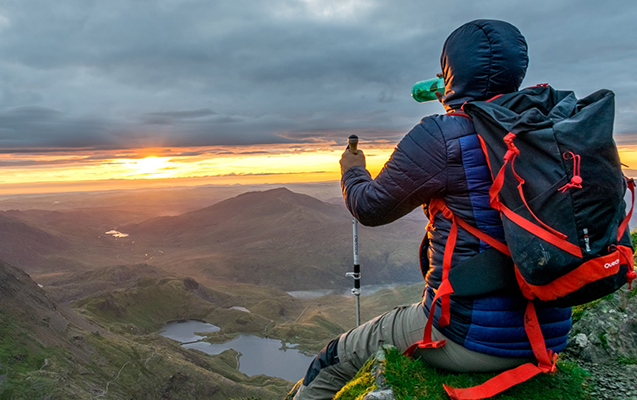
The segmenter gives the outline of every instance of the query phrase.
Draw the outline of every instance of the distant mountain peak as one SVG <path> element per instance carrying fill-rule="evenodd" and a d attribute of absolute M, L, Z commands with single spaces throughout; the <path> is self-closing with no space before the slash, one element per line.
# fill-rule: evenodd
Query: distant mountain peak
<path fill-rule="evenodd" d="M 267 192 L 274 193 L 296 193 L 294 192 L 285 187 L 279 187 L 281 188 L 276 188 L 263 191 L 263 193 L 269 193 Z"/>
<path fill-rule="evenodd" d="M 268 211 L 274 211 L 274 209 L 285 210 L 290 210 L 286 205 L 285 208 L 281 209 L 279 204 L 284 203 L 312 209 L 318 212 L 334 213 L 333 206 L 311 196 L 304 194 L 294 192 L 284 187 L 262 191 L 253 191 L 244 193 L 232 198 L 227 199 L 201 210 L 194 211 L 188 214 L 196 214 L 202 212 L 206 212 L 223 209 L 230 212 L 230 209 L 247 211 L 249 209 L 273 207 L 275 208 Z"/>
<path fill-rule="evenodd" d="M 246 192 L 233 198 L 241 198 L 245 196 L 265 196 L 269 197 L 288 196 L 295 196 L 293 195 L 302 196 L 306 196 L 301 194 L 294 192 L 285 187 L 276 188 L 262 191 L 252 191 Z M 229 200 L 231 199 L 226 199 Z"/>

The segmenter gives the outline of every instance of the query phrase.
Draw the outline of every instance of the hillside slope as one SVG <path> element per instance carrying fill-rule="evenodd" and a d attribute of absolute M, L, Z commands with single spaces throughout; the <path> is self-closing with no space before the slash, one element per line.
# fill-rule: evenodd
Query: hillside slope
<path fill-rule="evenodd" d="M 119 265 L 88 269 L 77 272 L 70 272 L 62 274 L 55 274 L 39 277 L 38 282 L 44 286 L 46 292 L 54 301 L 65 304 L 70 302 L 101 293 L 132 286 L 136 284 L 140 278 L 159 278 L 171 276 L 169 273 L 159 268 L 145 264 L 131 265 L 133 266 Z"/>
<path fill-rule="evenodd" d="M 161 337 L 117 334 L 85 319 L 74 312 L 53 302 L 37 284 L 24 272 L 0 261 L 0 399 L 92 399 L 97 398 L 120 399 L 227 399 L 233 397 L 257 397 L 265 399 L 280 398 L 290 384 L 284 380 L 262 376 L 248 377 L 236 371 L 236 353 L 229 351 L 217 356 L 208 356 L 181 348 L 177 343 Z"/>
<path fill-rule="evenodd" d="M 24 268 L 28 268 L 43 263 L 47 255 L 69 248 L 69 243 L 64 240 L 60 237 L 45 231 L 30 223 L 14 217 L 6 215 L 0 215 L 0 259 L 6 260 L 12 264 Z"/>

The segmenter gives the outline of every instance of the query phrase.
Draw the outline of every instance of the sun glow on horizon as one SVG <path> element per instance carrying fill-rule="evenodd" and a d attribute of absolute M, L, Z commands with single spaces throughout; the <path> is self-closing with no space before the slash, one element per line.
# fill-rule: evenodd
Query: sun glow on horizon
<path fill-rule="evenodd" d="M 224 148 L 204 149 L 200 148 L 172 149 L 167 148 L 128 150 L 116 153 L 82 152 L 47 154 L 0 154 L 0 164 L 4 173 L 0 178 L 0 194 L 41 193 L 84 190 L 109 190 L 123 188 L 159 187 L 216 183 L 231 184 L 284 183 L 340 180 L 340 167 L 338 162 L 343 151 L 343 147 L 283 148 L 279 146 L 244 146 L 239 148 Z M 367 158 L 367 167 L 373 177 L 378 173 L 393 151 L 393 144 L 364 148 Z"/>
<path fill-rule="evenodd" d="M 219 184 L 280 184 L 306 182 L 339 181 L 340 169 L 338 162 L 343 151 L 342 146 L 327 146 L 312 148 L 284 148 L 280 146 L 244 146 L 240 147 L 206 148 L 164 148 L 123 150 L 118 152 L 106 152 L 88 151 L 40 153 L 16 153 L 0 154 L 0 195 L 73 191 L 86 191 Z M 371 147 L 361 146 L 367 156 L 367 167 L 373 177 L 379 172 L 394 150 L 392 142 Z M 637 145 L 618 145 L 618 151 L 627 176 L 637 176 Z"/>
<path fill-rule="evenodd" d="M 130 172 L 124 174 L 137 179 L 146 179 L 167 178 L 171 177 L 170 164 L 171 157 L 164 157 L 150 156 L 145 158 L 135 159 L 130 159 L 112 160 L 113 165 L 119 164 L 122 168 L 131 170 Z"/>

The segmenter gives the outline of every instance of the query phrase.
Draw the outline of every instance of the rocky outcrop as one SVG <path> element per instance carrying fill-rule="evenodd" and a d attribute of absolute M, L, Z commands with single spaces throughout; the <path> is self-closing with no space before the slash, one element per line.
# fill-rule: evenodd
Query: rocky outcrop
<path fill-rule="evenodd" d="M 630 291 L 625 288 L 596 303 L 585 308 L 580 319 L 573 324 L 568 352 L 582 361 L 594 363 L 630 363 L 630 359 L 637 364 L 637 290 Z"/>
<path fill-rule="evenodd" d="M 387 384 L 385 376 L 386 358 L 386 352 L 389 351 L 389 347 L 380 348 L 376 354 L 374 363 L 372 365 L 371 373 L 374 378 L 376 388 L 364 396 L 362 400 L 393 400 L 395 399 L 392 387 Z"/>
<path fill-rule="evenodd" d="M 594 303 L 583 306 L 578 320 L 574 323 L 568 347 L 564 356 L 576 362 L 591 374 L 590 378 L 593 399 L 632 399 L 637 400 L 637 287 L 630 292 L 627 288 L 623 289 Z"/>

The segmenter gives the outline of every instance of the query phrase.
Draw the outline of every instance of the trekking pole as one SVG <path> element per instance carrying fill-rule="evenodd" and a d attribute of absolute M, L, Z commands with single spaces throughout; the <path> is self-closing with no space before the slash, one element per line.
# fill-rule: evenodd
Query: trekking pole
<path fill-rule="evenodd" d="M 361 275 L 360 270 L 360 266 L 358 258 L 358 222 L 355 217 L 352 218 L 353 236 L 353 272 L 346 273 L 346 277 L 352 277 L 354 280 L 354 286 L 351 291 L 356 297 L 356 326 L 360 326 L 360 292 L 361 294 L 360 283 Z M 348 137 L 349 145 L 349 151 L 355 155 L 357 152 L 358 136 L 352 135 Z"/>

